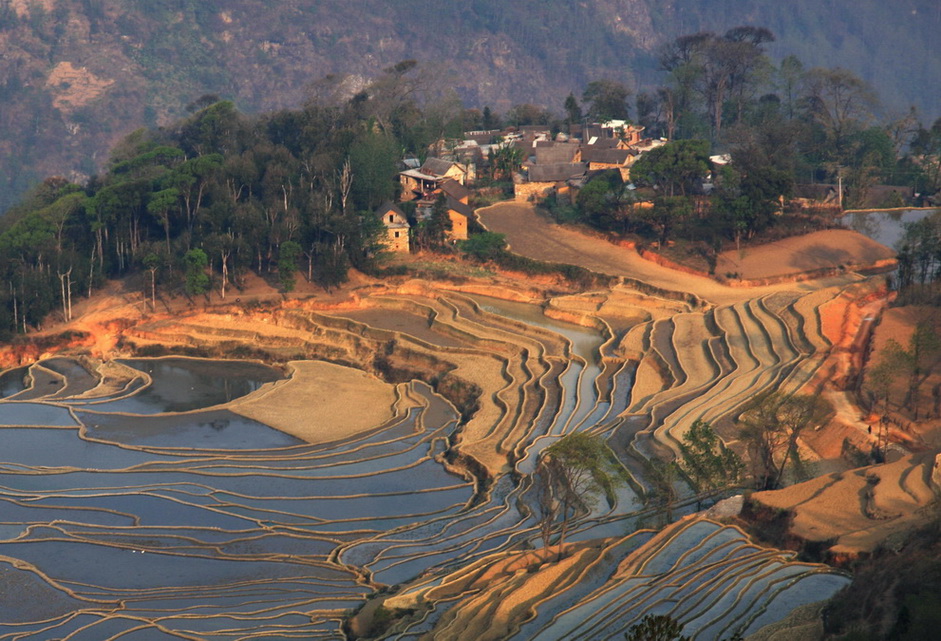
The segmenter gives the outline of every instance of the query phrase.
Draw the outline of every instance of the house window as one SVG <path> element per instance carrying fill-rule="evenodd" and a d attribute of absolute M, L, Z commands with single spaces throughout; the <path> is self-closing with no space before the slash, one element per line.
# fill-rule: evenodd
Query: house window
<path fill-rule="evenodd" d="M 399 231 L 395 231 L 394 233 L 394 237 L 397 238 L 401 237 L 400 236 L 400 232 Z"/>
<path fill-rule="evenodd" d="M 395 215 L 391 214 L 389 216 L 389 223 L 393 223 L 394 221 L 394 216 Z"/>

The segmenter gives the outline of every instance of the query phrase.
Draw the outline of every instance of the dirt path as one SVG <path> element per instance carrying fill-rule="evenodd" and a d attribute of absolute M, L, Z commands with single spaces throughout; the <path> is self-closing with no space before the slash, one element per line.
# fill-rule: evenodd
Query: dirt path
<path fill-rule="evenodd" d="M 524 256 L 540 260 L 578 265 L 596 272 L 636 279 L 665 290 L 692 293 L 713 304 L 729 304 L 784 290 L 812 290 L 829 286 L 846 284 L 860 278 L 852 274 L 796 283 L 791 282 L 757 287 L 729 287 L 706 277 L 680 272 L 643 259 L 634 251 L 592 238 L 570 228 L 556 224 L 537 214 L 531 205 L 509 202 L 477 210 L 482 224 L 490 231 L 505 234 L 512 250 Z M 762 261 L 758 249 L 750 249 L 750 261 Z M 823 247 L 822 238 L 814 238 L 813 245 Z"/>

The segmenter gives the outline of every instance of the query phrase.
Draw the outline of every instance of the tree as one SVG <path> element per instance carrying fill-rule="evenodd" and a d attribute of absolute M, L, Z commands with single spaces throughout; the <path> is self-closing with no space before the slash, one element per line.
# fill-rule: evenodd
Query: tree
<path fill-rule="evenodd" d="M 922 320 L 917 323 L 906 348 L 893 339 L 888 340 L 882 354 L 882 361 L 889 370 L 903 374 L 906 381 L 906 394 L 903 405 L 911 411 L 914 421 L 919 419 L 920 391 L 922 386 L 941 364 L 941 340 L 936 333 L 933 322 L 929 320 Z"/>
<path fill-rule="evenodd" d="M 491 260 L 499 256 L 504 250 L 506 246 L 505 235 L 493 232 L 484 232 L 471 235 L 467 240 L 459 241 L 458 246 L 461 251 L 474 257 L 479 260 L 484 261 Z"/>
<path fill-rule="evenodd" d="M 179 205 L 180 193 L 176 187 L 170 187 L 151 194 L 147 206 L 148 212 L 157 219 L 164 229 L 167 253 L 168 257 L 171 253 L 171 223 L 170 212 Z"/>
<path fill-rule="evenodd" d="M 753 145 L 744 145 L 733 149 L 731 166 L 722 167 L 718 173 L 717 187 L 712 200 L 720 220 L 724 220 L 738 248 L 742 234 L 751 239 L 755 234 L 772 225 L 775 213 L 781 210 L 781 199 L 790 195 L 793 189 L 793 178 L 790 172 L 775 167 L 761 149 Z"/>
<path fill-rule="evenodd" d="M 564 108 L 566 115 L 566 123 L 569 128 L 574 124 L 582 122 L 582 110 L 578 102 L 573 93 L 570 93 L 567 97 L 564 103 Z"/>
<path fill-rule="evenodd" d="M 680 445 L 681 456 L 678 465 L 691 481 L 698 492 L 710 492 L 734 486 L 739 483 L 744 472 L 744 464 L 736 453 L 725 447 L 709 423 L 697 419 L 686 433 Z"/>
<path fill-rule="evenodd" d="M 623 482 L 622 473 L 611 451 L 600 437 L 580 432 L 575 432 L 564 437 L 545 450 L 540 456 L 535 473 L 540 515 L 540 527 L 544 544 L 548 548 L 553 534 L 558 533 L 557 543 L 560 559 L 566 534 L 571 523 L 578 515 L 587 513 L 601 493 L 610 499 L 615 487 Z"/>
<path fill-rule="evenodd" d="M 452 228 L 452 222 L 450 218 L 447 197 L 444 193 L 440 193 L 431 209 L 429 218 L 425 221 L 426 245 L 430 247 L 440 249 L 445 245 L 448 235 Z"/>
<path fill-rule="evenodd" d="M 725 47 L 726 69 L 728 76 L 728 94 L 735 106 L 736 122 L 742 122 L 745 105 L 760 86 L 764 85 L 771 72 L 771 66 L 764 53 L 763 44 L 776 40 L 771 31 L 765 28 L 745 25 L 732 28 L 724 34 L 722 41 L 730 44 Z"/>
<path fill-rule="evenodd" d="M 741 249 L 740 243 L 743 235 L 749 228 L 753 210 L 747 196 L 741 194 L 741 176 L 731 167 L 723 167 L 719 173 L 719 182 L 711 200 L 716 217 L 725 232 L 729 232 L 735 241 L 737 252 Z"/>
<path fill-rule="evenodd" d="M 482 115 L 482 125 L 484 130 L 488 131 L 500 128 L 501 124 L 500 118 L 495 114 L 494 114 L 489 106 L 485 106 Z"/>
<path fill-rule="evenodd" d="M 919 127 L 914 136 L 911 143 L 911 152 L 915 157 L 918 165 L 922 171 L 921 190 L 929 194 L 933 194 L 941 188 L 941 118 L 937 118 L 930 128 Z"/>
<path fill-rule="evenodd" d="M 521 148 L 508 144 L 504 144 L 495 150 L 492 146 L 489 153 L 489 158 L 491 169 L 493 179 L 502 178 L 505 180 L 511 180 L 513 173 L 520 169 L 525 158 L 525 154 Z"/>
<path fill-rule="evenodd" d="M 160 267 L 163 261 L 159 255 L 153 252 L 149 252 L 144 258 L 142 262 L 146 269 L 150 272 L 151 288 L 151 310 L 156 311 L 155 299 L 156 283 L 156 273 Z"/>
<path fill-rule="evenodd" d="M 678 621 L 667 615 L 646 615 L 640 622 L 632 626 L 625 635 L 626 641 L 690 641 L 689 637 L 681 635 L 683 627 Z"/>
<path fill-rule="evenodd" d="M 709 143 L 704 140 L 680 140 L 663 145 L 641 155 L 632 166 L 630 171 L 631 179 L 636 183 L 653 187 L 668 196 L 687 195 L 695 190 L 709 171 Z"/>
<path fill-rule="evenodd" d="M 223 154 L 234 151 L 236 147 L 236 140 L 241 118 L 233 103 L 229 101 L 221 101 L 210 105 L 199 111 L 183 124 L 180 131 L 180 146 L 191 155 L 200 156 L 206 154 Z"/>
<path fill-rule="evenodd" d="M 538 125 L 548 125 L 552 118 L 551 114 L 547 110 L 535 105 L 528 103 L 521 103 L 513 106 L 506 115 L 506 121 L 513 126 Z"/>
<path fill-rule="evenodd" d="M 397 188 L 395 180 L 399 155 L 399 148 L 395 138 L 391 135 L 369 131 L 359 136 L 350 148 L 349 158 L 352 180 L 350 195 L 354 208 L 363 211 L 374 211 L 384 202 L 393 198 Z"/>
<path fill-rule="evenodd" d="M 692 213 L 692 209 L 689 199 L 681 196 L 658 196 L 654 198 L 652 207 L 640 208 L 634 211 L 636 219 L 649 227 L 656 235 L 658 250 L 669 240 L 675 227 L 679 226 L 687 222 Z"/>
<path fill-rule="evenodd" d="M 278 265 L 278 271 L 282 289 L 286 292 L 292 292 L 296 283 L 295 275 L 298 268 L 297 262 L 301 255 L 302 251 L 301 245 L 295 241 L 288 241 L 282 242 L 279 248 Z"/>
<path fill-rule="evenodd" d="M 205 293 L 209 287 L 209 277 L 205 270 L 208 265 L 208 258 L 205 252 L 201 249 L 190 249 L 184 256 L 185 272 L 185 290 L 188 295 L 193 296 Z"/>
<path fill-rule="evenodd" d="M 601 122 L 612 120 L 628 120 L 628 105 L 627 100 L 631 92 L 626 86 L 620 82 L 604 79 L 590 82 L 583 93 L 582 100 L 589 104 L 587 116 L 594 121 Z"/>
<path fill-rule="evenodd" d="M 678 466 L 674 461 L 666 461 L 656 457 L 646 460 L 646 471 L 652 484 L 650 493 L 646 500 L 652 501 L 658 514 L 662 519 L 663 525 L 672 522 L 673 508 L 678 496 L 676 485 Z"/>
<path fill-rule="evenodd" d="M 661 119 L 665 116 L 667 110 L 667 106 L 658 93 L 654 94 L 644 92 L 637 94 L 635 100 L 636 122 L 645 129 L 645 135 L 653 138 L 665 134 Z"/>
<path fill-rule="evenodd" d="M 827 422 L 832 414 L 832 406 L 819 395 L 808 395 L 788 394 L 778 391 L 768 391 L 760 394 L 746 405 L 739 419 L 743 427 L 742 436 L 749 448 L 756 484 L 759 489 L 775 489 L 781 486 L 788 464 L 799 464 L 798 440 L 805 429 L 817 427 Z"/>
<path fill-rule="evenodd" d="M 622 186 L 614 183 L 615 178 L 617 183 L 621 182 L 619 173 L 615 171 L 610 175 L 600 175 L 593 178 L 578 192 L 577 203 L 580 217 L 594 225 L 604 228 L 600 223 L 607 220 L 618 207 L 618 192 Z"/>
<path fill-rule="evenodd" d="M 898 255 L 899 267 L 897 276 L 899 289 L 909 299 L 913 298 L 912 291 L 922 289 L 928 284 L 936 280 L 941 272 L 941 220 L 936 216 L 930 216 L 917 221 L 904 224 L 903 235 L 896 248 Z"/>
<path fill-rule="evenodd" d="M 777 89 L 783 94 L 783 98 L 786 117 L 792 120 L 795 116 L 797 102 L 802 90 L 802 85 L 804 73 L 803 63 L 795 55 L 789 55 L 782 60 L 777 71 Z"/>
<path fill-rule="evenodd" d="M 761 27 L 741 26 L 729 30 L 722 37 L 708 31 L 682 36 L 663 48 L 660 53 L 660 67 L 670 74 L 668 84 L 672 90 L 676 117 L 688 116 L 693 106 L 694 95 L 702 100 L 712 126 L 713 139 L 721 137 L 727 102 L 735 104 L 736 121 L 742 121 L 746 102 L 761 84 L 763 70 L 769 66 L 762 45 L 775 39 L 770 31 Z"/>
<path fill-rule="evenodd" d="M 813 68 L 805 74 L 803 102 L 805 111 L 809 117 L 824 133 L 827 152 L 823 156 L 833 158 L 836 162 L 843 162 L 847 153 L 850 136 L 863 128 L 872 118 L 878 102 L 875 94 L 867 83 L 851 72 L 840 68 L 833 69 Z"/>
<path fill-rule="evenodd" d="M 202 206 L 205 193 L 216 174 L 222 167 L 223 161 L 223 155 L 214 153 L 190 159 L 182 163 L 170 174 L 162 180 L 164 185 L 178 190 L 181 196 L 189 234 L 193 233 L 196 220 Z"/>

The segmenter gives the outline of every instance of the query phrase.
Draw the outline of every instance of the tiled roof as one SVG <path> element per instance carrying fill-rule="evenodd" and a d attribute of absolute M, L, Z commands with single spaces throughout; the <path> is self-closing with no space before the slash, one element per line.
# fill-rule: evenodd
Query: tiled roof
<path fill-rule="evenodd" d="M 583 175 L 586 171 L 587 167 L 586 163 L 558 163 L 547 165 L 535 165 L 529 169 L 529 178 L 530 182 L 557 182 L 566 180 Z"/>

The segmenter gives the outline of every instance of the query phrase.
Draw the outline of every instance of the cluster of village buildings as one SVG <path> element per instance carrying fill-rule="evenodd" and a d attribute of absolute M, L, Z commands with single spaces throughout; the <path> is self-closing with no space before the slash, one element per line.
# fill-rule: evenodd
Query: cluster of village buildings
<path fill-rule="evenodd" d="M 414 159 L 405 159 L 406 169 L 399 173 L 400 191 L 399 202 L 415 201 L 415 219 L 420 221 L 429 217 L 436 202 L 443 196 L 451 224 L 448 238 L 453 241 L 466 239 L 473 210 L 469 203 L 470 189 L 475 183 L 478 170 L 504 146 L 521 149 L 522 167 L 513 177 L 515 199 L 524 201 L 538 200 L 551 193 L 564 195 L 584 184 L 593 173 L 614 169 L 619 171 L 623 180 L 629 182 L 629 168 L 641 154 L 665 143 L 663 139 L 643 139 L 643 128 L 623 121 L 611 121 L 593 125 L 572 125 L 569 133 L 552 136 L 548 126 L 525 126 L 508 130 L 467 132 L 464 140 L 450 146 L 449 150 L 421 163 Z M 392 202 L 383 205 L 377 213 L 386 227 L 386 244 L 389 250 L 397 252 L 410 252 L 410 223 L 402 209 Z"/>

